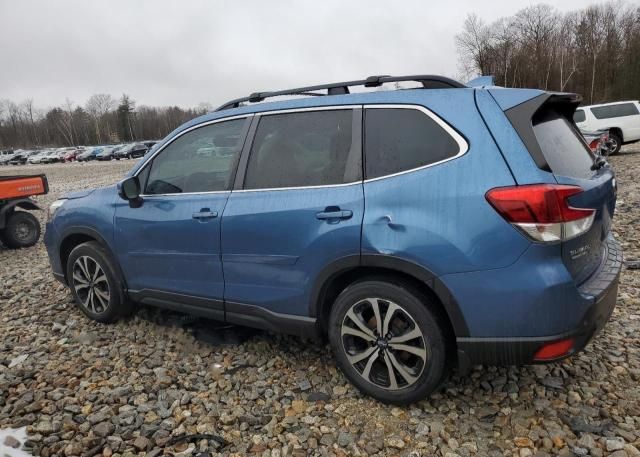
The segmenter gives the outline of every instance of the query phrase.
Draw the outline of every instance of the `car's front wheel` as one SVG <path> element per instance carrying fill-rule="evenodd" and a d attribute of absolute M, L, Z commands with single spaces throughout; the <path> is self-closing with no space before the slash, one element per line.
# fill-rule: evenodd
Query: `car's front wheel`
<path fill-rule="evenodd" d="M 110 254 L 97 242 L 92 241 L 81 244 L 72 250 L 69 256 L 66 267 L 67 281 L 77 304 L 81 311 L 90 318 L 102 323 L 112 323 L 127 312 L 128 305 L 125 299 L 122 283 Z"/>
<path fill-rule="evenodd" d="M 330 314 L 329 338 L 338 365 L 350 381 L 362 392 L 386 403 L 407 404 L 421 400 L 438 388 L 447 374 L 445 334 L 442 321 L 432 310 L 434 305 L 429 298 L 404 283 L 381 280 L 366 280 L 349 285 L 338 297 Z"/>

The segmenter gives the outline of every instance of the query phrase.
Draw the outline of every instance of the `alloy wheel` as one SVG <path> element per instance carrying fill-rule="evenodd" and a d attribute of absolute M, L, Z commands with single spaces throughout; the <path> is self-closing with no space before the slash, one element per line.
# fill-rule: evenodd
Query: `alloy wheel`
<path fill-rule="evenodd" d="M 73 286 L 77 296 L 82 304 L 88 311 L 98 314 L 104 313 L 108 309 L 110 298 L 110 286 L 106 275 L 102 268 L 96 260 L 88 256 L 81 256 L 74 262 L 73 269 Z"/>
<path fill-rule="evenodd" d="M 378 387 L 388 390 L 404 389 L 416 383 L 424 370 L 429 358 L 429 351 L 423 334 L 413 317 L 399 305 L 389 300 L 378 298 L 368 298 L 359 301 L 352 306 L 344 317 L 340 331 L 343 348 L 349 362 L 361 377 Z"/>

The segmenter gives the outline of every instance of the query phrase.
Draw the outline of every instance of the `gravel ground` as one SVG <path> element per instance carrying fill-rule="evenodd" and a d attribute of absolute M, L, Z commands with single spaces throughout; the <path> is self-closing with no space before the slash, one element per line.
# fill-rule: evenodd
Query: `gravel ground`
<path fill-rule="evenodd" d="M 335 368 L 329 348 L 291 337 L 233 329 L 225 331 L 239 337 L 237 344 L 211 344 L 202 328 L 217 324 L 143 308 L 130 319 L 108 327 L 89 321 L 72 303 L 70 293 L 53 279 L 41 241 L 35 248 L 17 251 L 0 250 L 0 429 L 28 427 L 27 449 L 38 455 L 222 455 L 294 456 L 312 455 L 503 456 L 586 455 L 639 456 L 640 445 L 640 270 L 623 269 L 618 305 L 607 327 L 583 352 L 569 360 L 548 365 L 516 368 L 476 367 L 469 377 L 452 376 L 443 391 L 411 407 L 400 408 L 383 405 L 358 393 Z M 624 247 L 626 262 L 640 259 L 640 147 L 635 147 L 610 160 L 618 173 L 619 199 L 614 231 Z M 65 192 L 115 182 L 133 163 L 121 162 L 0 168 L 0 174 L 46 172 L 52 192 L 40 200 L 45 206 Z M 171 438 L 181 435 L 212 434 L 224 439 L 225 445 L 206 437 L 173 443 Z"/>

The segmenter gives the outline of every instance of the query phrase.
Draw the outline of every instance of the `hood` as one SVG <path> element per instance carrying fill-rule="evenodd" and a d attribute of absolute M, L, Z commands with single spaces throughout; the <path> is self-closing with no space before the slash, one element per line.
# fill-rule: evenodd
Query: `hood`
<path fill-rule="evenodd" d="M 61 198 L 64 199 L 76 199 L 85 197 L 89 195 L 97 189 L 95 188 L 91 189 L 87 189 L 79 191 L 73 192 L 68 193 L 63 195 Z"/>

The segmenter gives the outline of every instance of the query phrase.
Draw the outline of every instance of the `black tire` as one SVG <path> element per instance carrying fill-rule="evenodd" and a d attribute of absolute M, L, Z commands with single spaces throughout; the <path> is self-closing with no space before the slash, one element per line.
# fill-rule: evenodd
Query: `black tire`
<path fill-rule="evenodd" d="M 91 241 L 79 245 L 72 250 L 67 260 L 66 273 L 69 287 L 79 308 L 86 316 L 100 323 L 113 323 L 130 312 L 130 307 L 126 300 L 123 284 L 115 263 L 110 253 L 97 242 Z M 96 264 L 101 271 L 96 272 Z"/>
<path fill-rule="evenodd" d="M 339 367 L 350 381 L 362 392 L 382 402 L 403 405 L 421 400 L 432 393 L 442 384 L 448 372 L 445 323 L 435 310 L 432 300 L 402 282 L 380 278 L 358 281 L 346 288 L 336 299 L 329 318 L 329 340 Z M 380 321 L 384 324 L 387 312 L 393 308 L 386 335 L 379 336 L 377 321 L 372 306 L 367 310 L 372 298 L 376 299 Z M 368 333 L 367 339 L 349 334 L 343 334 L 348 328 L 357 330 L 362 328 L 354 322 L 348 313 L 354 316 L 371 331 L 377 340 L 371 341 Z M 424 359 L 399 348 L 398 344 L 404 347 L 411 345 L 414 351 L 423 353 Z M 406 341 L 401 340 L 417 330 L 422 335 Z M 351 362 L 366 354 L 372 354 L 355 363 Z"/>
<path fill-rule="evenodd" d="M 41 231 L 40 225 L 38 219 L 30 213 L 22 211 L 14 211 L 8 216 L 3 234 L 3 238 L 6 245 L 11 248 L 25 248 L 35 245 L 38 241 Z"/>
<path fill-rule="evenodd" d="M 612 131 L 608 134 L 610 139 L 615 145 L 609 153 L 609 155 L 614 155 L 618 154 L 622 146 L 622 141 L 623 141 L 620 134 L 616 131 Z"/>

